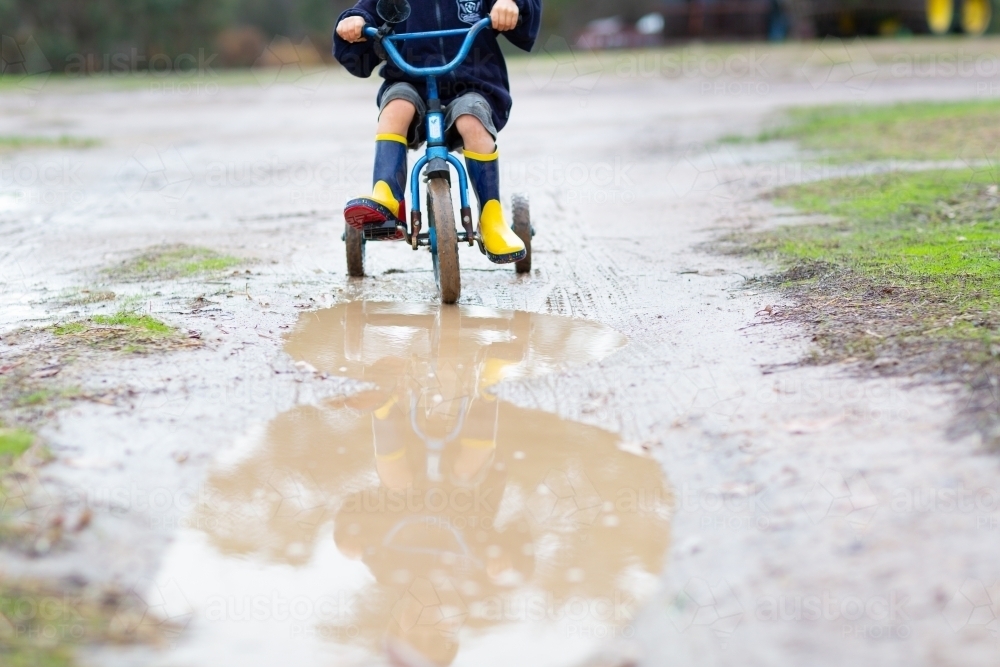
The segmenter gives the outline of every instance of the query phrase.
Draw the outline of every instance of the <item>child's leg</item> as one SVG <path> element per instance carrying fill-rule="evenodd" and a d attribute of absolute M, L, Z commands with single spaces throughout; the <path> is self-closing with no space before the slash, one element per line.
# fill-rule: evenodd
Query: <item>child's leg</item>
<path fill-rule="evenodd" d="M 373 198 L 387 207 L 400 220 L 406 213 L 400 209 L 405 199 L 407 176 L 407 134 L 416 111 L 412 103 L 401 99 L 390 101 L 380 114 L 376 139 L 376 152 L 373 177 Z"/>
<path fill-rule="evenodd" d="M 526 253 L 524 244 L 505 221 L 500 199 L 499 153 L 493 137 L 480 120 L 474 115 L 467 114 L 457 117 L 455 127 L 462 137 L 468 173 L 479 202 L 480 210 L 480 221 L 479 230 L 487 256 L 495 263 L 507 263 L 522 260 Z"/>
<path fill-rule="evenodd" d="M 464 148 L 468 151 L 481 154 L 493 154 L 497 148 L 493 137 L 478 118 L 469 114 L 458 116 L 454 125 L 462 137 Z"/>
<path fill-rule="evenodd" d="M 411 102 L 403 99 L 394 99 L 387 103 L 380 113 L 376 141 L 372 195 L 350 201 L 345 208 L 345 216 L 349 224 L 359 229 L 365 226 L 401 220 L 405 217 L 405 199 L 407 175 L 407 135 L 417 110 Z"/>
<path fill-rule="evenodd" d="M 413 121 L 416 111 L 412 103 L 403 99 L 394 99 L 387 104 L 380 114 L 378 122 L 378 134 L 394 134 L 405 138 Z"/>

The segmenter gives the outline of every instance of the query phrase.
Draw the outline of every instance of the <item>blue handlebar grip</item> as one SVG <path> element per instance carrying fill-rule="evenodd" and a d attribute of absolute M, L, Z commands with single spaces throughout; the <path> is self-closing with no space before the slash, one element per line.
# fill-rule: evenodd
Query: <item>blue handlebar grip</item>
<path fill-rule="evenodd" d="M 414 77 L 443 76 L 456 69 L 469 54 L 476 36 L 484 29 L 491 26 L 491 20 L 489 16 L 474 24 L 471 28 L 395 35 L 390 35 L 382 39 L 383 47 L 392 62 L 409 76 Z M 405 62 L 393 42 L 420 39 L 425 39 L 449 36 L 456 36 L 465 33 L 466 37 L 456 57 L 448 64 L 436 67 L 420 68 L 414 67 Z M 375 39 L 378 35 L 378 30 L 371 26 L 365 26 L 362 33 L 367 37 Z"/>

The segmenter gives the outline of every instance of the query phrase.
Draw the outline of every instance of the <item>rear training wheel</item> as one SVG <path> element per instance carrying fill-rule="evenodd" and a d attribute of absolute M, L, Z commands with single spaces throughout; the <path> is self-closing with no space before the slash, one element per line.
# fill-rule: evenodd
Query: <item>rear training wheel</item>
<path fill-rule="evenodd" d="M 513 219 L 513 230 L 524 244 L 526 251 L 525 258 L 515 263 L 515 267 L 518 274 L 531 273 L 531 254 L 532 232 L 529 201 L 526 195 L 520 194 L 515 194 L 512 199 Z"/>
<path fill-rule="evenodd" d="M 361 231 L 349 225 L 345 224 L 345 240 L 348 275 L 351 277 L 365 277 L 364 269 L 365 243 Z"/>
<path fill-rule="evenodd" d="M 461 284 L 458 252 L 457 233 L 450 185 L 446 179 L 434 178 L 429 181 L 427 191 L 427 204 L 430 232 L 435 241 L 431 244 L 431 250 L 435 276 L 442 303 L 453 304 L 460 298 Z"/>

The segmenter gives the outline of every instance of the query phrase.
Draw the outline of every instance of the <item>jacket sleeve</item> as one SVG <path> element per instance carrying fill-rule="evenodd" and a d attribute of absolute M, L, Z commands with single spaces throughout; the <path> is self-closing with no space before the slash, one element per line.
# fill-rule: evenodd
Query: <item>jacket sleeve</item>
<path fill-rule="evenodd" d="M 354 76 L 365 78 L 370 76 L 380 63 L 371 40 L 351 44 L 338 36 L 335 27 L 333 38 L 333 54 L 337 61 L 342 65 Z M 381 27 L 382 22 L 378 18 L 375 9 L 377 0 L 360 0 L 354 7 L 343 12 L 337 20 L 337 25 L 346 18 L 354 16 L 359 16 L 365 19 L 366 24 L 376 27 Z"/>
<path fill-rule="evenodd" d="M 517 27 L 510 31 L 502 33 L 512 44 L 525 51 L 531 51 L 539 33 L 542 14 L 542 0 L 514 0 L 520 11 L 521 18 Z"/>

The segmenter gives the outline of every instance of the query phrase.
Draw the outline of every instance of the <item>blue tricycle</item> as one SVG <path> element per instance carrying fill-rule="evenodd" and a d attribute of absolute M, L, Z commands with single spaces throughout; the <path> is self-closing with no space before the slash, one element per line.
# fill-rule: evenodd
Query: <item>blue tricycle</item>
<path fill-rule="evenodd" d="M 417 33 L 394 34 L 394 26 L 406 20 L 409 14 L 408 2 L 399 0 L 380 0 L 377 11 L 386 24 L 380 29 L 367 25 L 362 32 L 375 42 L 376 50 L 411 77 L 425 77 L 427 83 L 426 150 L 413 167 L 410 177 L 411 203 L 410 228 L 406 230 L 405 221 L 399 221 L 396 228 L 381 228 L 358 230 L 348 224 L 344 235 L 349 276 L 364 277 L 365 244 L 369 241 L 386 240 L 405 236 L 414 250 L 427 246 L 430 250 L 436 282 L 442 303 L 453 304 L 460 298 L 461 286 L 458 249 L 460 243 L 479 244 L 481 252 L 486 253 L 473 222 L 468 193 L 468 177 L 463 163 L 448 151 L 445 141 L 444 115 L 438 91 L 437 77 L 446 75 L 458 67 L 469 54 L 476 36 L 491 25 L 491 18 L 485 17 L 470 28 Z M 463 45 L 453 60 L 442 66 L 419 68 L 409 65 L 400 54 L 395 43 L 410 40 L 439 38 L 466 34 Z M 516 273 L 528 273 L 531 269 L 531 239 L 533 235 L 528 199 L 522 195 L 515 195 L 512 200 L 513 230 L 523 242 L 527 251 L 524 259 L 515 263 Z M 451 192 L 451 175 L 449 164 L 458 173 L 462 232 L 457 231 Z M 423 233 L 419 194 L 421 173 L 427 184 L 428 231 Z"/>

